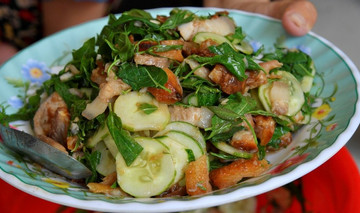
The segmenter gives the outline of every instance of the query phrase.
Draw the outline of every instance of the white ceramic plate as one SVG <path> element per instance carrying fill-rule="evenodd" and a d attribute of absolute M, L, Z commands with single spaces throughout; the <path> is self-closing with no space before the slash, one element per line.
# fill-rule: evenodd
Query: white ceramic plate
<path fill-rule="evenodd" d="M 303 37 L 291 37 L 286 34 L 279 21 L 259 15 L 232 10 L 228 10 L 238 25 L 242 26 L 252 44 L 264 44 L 269 51 L 277 39 L 283 38 L 287 47 L 297 47 L 309 53 L 314 60 L 318 71 L 325 81 L 317 76 L 312 93 L 321 91 L 319 101 L 312 122 L 298 131 L 292 144 L 284 150 L 267 156 L 273 167 L 260 177 L 250 179 L 230 188 L 213 192 L 213 193 L 199 197 L 137 199 L 133 198 L 111 198 L 103 195 L 90 193 L 85 189 L 37 166 L 7 149 L 4 145 L 0 143 L 0 177 L 7 182 L 19 189 L 38 197 L 57 203 L 83 209 L 110 212 L 169 212 L 189 210 L 224 204 L 254 196 L 268 191 L 290 182 L 302 176 L 315 169 L 331 157 L 344 146 L 354 133 L 360 121 L 359 110 L 359 74 L 357 69 L 348 57 L 340 50 L 321 36 L 311 33 Z M 84 41 L 100 32 L 102 28 L 107 22 L 107 17 L 70 28 L 48 37 L 23 50 L 0 68 L 0 103 L 9 103 L 12 107 L 7 109 L 9 113 L 14 112 L 17 106 L 22 104 L 16 96 L 24 92 L 19 88 L 14 88 L 14 82 L 29 80 L 28 71 L 32 68 L 43 70 L 65 64 L 70 60 L 71 51 L 80 47 Z M 200 15 L 206 15 L 223 9 L 193 8 L 186 8 Z M 154 15 L 157 14 L 168 15 L 170 8 L 148 10 Z"/>

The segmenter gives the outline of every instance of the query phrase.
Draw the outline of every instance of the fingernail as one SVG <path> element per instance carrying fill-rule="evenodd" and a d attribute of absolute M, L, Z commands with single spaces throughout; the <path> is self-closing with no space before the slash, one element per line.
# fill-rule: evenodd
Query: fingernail
<path fill-rule="evenodd" d="M 297 27 L 302 28 L 306 28 L 306 22 L 303 16 L 297 13 L 293 13 L 289 15 L 289 18 L 293 24 L 295 24 Z"/>

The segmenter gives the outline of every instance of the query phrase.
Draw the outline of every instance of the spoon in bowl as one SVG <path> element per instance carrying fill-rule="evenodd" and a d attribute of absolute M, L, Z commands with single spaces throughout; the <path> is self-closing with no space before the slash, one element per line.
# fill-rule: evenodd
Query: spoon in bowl
<path fill-rule="evenodd" d="M 54 172 L 70 179 L 82 179 L 91 176 L 92 172 L 84 165 L 80 162 L 71 156 L 63 152 L 44 142 L 33 136 L 22 131 L 0 125 L 0 135 L 4 144 L 11 149 L 17 152 L 25 155 L 37 163 Z"/>

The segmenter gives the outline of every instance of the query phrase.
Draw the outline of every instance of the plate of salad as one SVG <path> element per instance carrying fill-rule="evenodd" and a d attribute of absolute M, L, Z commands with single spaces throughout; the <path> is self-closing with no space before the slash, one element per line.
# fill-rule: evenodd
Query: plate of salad
<path fill-rule="evenodd" d="M 146 11 L 135 9 L 67 29 L 46 38 L 23 50 L 0 68 L 0 82 L 1 124 L 27 132 L 85 165 L 92 172 L 85 178 L 73 180 L 52 172 L 50 168 L 32 161 L 31 157 L 19 154 L 0 142 L 0 177 L 12 185 L 30 194 L 53 202 L 84 209 L 112 212 L 175 212 L 214 206 L 248 198 L 284 185 L 314 170 L 343 147 L 355 131 L 359 123 L 359 74 L 357 68 L 343 52 L 324 38 L 311 32 L 303 37 L 292 37 L 286 34 L 279 21 L 263 16 L 239 11 L 210 8 L 160 8 Z"/>

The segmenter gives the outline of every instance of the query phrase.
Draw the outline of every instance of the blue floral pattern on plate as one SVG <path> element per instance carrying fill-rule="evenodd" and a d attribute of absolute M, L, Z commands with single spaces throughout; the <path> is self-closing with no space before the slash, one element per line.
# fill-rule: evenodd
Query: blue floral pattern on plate
<path fill-rule="evenodd" d="M 33 59 L 29 59 L 22 67 L 22 73 L 25 79 L 31 82 L 31 83 L 40 84 L 49 79 L 50 79 L 49 69 L 44 62 L 41 62 Z"/>

